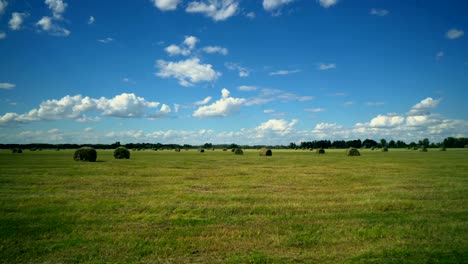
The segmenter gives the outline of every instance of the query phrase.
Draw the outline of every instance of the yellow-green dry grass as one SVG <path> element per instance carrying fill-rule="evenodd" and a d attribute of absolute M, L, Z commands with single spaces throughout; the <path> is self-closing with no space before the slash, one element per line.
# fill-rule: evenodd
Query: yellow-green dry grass
<path fill-rule="evenodd" d="M 309 152 L 275 150 L 275 155 L 267 159 L 259 156 L 257 150 L 245 150 L 243 156 L 236 156 L 229 152 L 209 152 L 201 155 L 195 150 L 178 153 L 146 151 L 134 152 L 131 160 L 115 160 L 111 151 L 98 150 L 98 161 L 93 163 L 73 162 L 73 151 L 59 151 L 25 152 L 21 155 L 13 155 L 8 151 L 0 151 L 0 261 L 6 263 L 368 263 L 466 263 L 468 253 L 468 150 L 449 150 L 445 152 L 433 151 L 426 153 L 392 150 L 387 153 L 363 150 L 360 157 L 346 157 L 341 150 L 327 150 L 327 155 L 313 155 Z"/>

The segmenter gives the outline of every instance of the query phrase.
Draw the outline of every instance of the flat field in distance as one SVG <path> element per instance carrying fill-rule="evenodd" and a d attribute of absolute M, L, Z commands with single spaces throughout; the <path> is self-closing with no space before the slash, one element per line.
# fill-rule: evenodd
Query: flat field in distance
<path fill-rule="evenodd" d="M 6 150 L 0 151 L 0 262 L 9 263 L 109 263 L 345 263 L 468 263 L 468 149 L 449 149 L 444 152 L 432 148 L 427 152 L 391 149 L 386 153 L 376 150 L 361 150 L 362 157 L 345 157 L 345 150 L 327 150 L 323 156 L 304 150 L 273 150 L 272 157 L 260 157 L 257 150 L 245 150 L 242 156 L 218 149 L 201 153 L 195 151 L 132 151 L 130 160 L 115 160 L 110 150 L 98 150 L 98 163 L 76 162 L 72 159 L 73 150 L 47 150 L 14 154 Z"/>

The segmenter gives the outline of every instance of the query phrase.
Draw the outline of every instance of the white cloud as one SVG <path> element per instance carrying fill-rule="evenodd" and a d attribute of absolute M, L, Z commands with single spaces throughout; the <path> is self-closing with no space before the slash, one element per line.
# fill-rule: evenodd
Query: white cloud
<path fill-rule="evenodd" d="M 267 114 L 270 114 L 275 112 L 275 110 L 271 109 L 265 109 L 263 112 Z"/>
<path fill-rule="evenodd" d="M 88 20 L 88 24 L 91 25 L 95 23 L 95 19 L 94 16 L 90 16 Z"/>
<path fill-rule="evenodd" d="M 389 11 L 385 9 L 379 9 L 373 8 L 370 10 L 370 14 L 372 15 L 379 16 L 385 16 L 389 14 Z"/>
<path fill-rule="evenodd" d="M 336 68 L 336 64 L 333 63 L 329 64 L 323 64 L 323 63 L 319 65 L 318 68 L 320 70 L 325 70 L 334 69 Z"/>
<path fill-rule="evenodd" d="M 239 111 L 241 105 L 242 105 L 247 101 L 242 98 L 236 98 L 230 97 L 230 92 L 225 88 L 221 90 L 222 98 L 212 104 L 207 106 L 203 106 L 197 109 L 193 114 L 194 117 L 200 117 L 198 118 L 207 117 L 224 117 L 232 114 Z"/>
<path fill-rule="evenodd" d="M 441 59 L 444 55 L 444 52 L 441 51 L 436 54 L 436 58 L 437 60 Z"/>
<path fill-rule="evenodd" d="M 294 70 L 281 70 L 273 72 L 271 72 L 268 74 L 272 76 L 277 75 L 287 75 L 297 73 L 302 71 L 298 69 Z"/>
<path fill-rule="evenodd" d="M 294 126 L 297 124 L 298 120 L 294 119 L 290 122 L 287 121 L 283 119 L 271 119 L 264 123 L 263 123 L 255 129 L 259 134 L 257 134 L 257 137 L 264 137 L 268 132 L 272 132 L 280 135 L 284 135 L 288 134 L 292 132 Z"/>
<path fill-rule="evenodd" d="M 199 39 L 193 36 L 186 36 L 181 46 L 176 45 L 172 44 L 165 48 L 165 51 L 171 56 L 180 55 L 187 56 L 191 54 L 191 52 L 199 41 Z"/>
<path fill-rule="evenodd" d="M 8 90 L 13 88 L 17 85 L 14 84 L 8 83 L 0 83 L 0 89 L 6 89 Z"/>
<path fill-rule="evenodd" d="M 27 13 L 21 13 L 15 12 L 11 14 L 13 15 L 9 21 L 9 28 L 12 30 L 20 30 L 25 18 L 29 16 L 29 14 Z"/>
<path fill-rule="evenodd" d="M 83 131 L 86 132 L 92 132 L 94 129 L 90 127 L 85 128 Z"/>
<path fill-rule="evenodd" d="M 208 46 L 203 48 L 203 51 L 209 54 L 218 53 L 222 55 L 226 55 L 228 54 L 228 50 L 226 48 L 218 46 Z"/>
<path fill-rule="evenodd" d="M 26 113 L 21 115 L 14 113 L 7 113 L 0 117 L 0 125 L 4 125 L 15 122 L 20 123 L 48 120 L 53 120 L 70 119 L 82 122 L 85 121 L 95 121 L 100 119 L 86 117 L 86 113 L 99 113 L 104 116 L 109 116 L 123 118 L 133 118 L 163 116 L 170 113 L 170 109 L 167 105 L 163 105 L 160 110 L 152 113 L 146 112 L 150 109 L 158 107 L 161 103 L 149 101 L 132 93 L 130 94 L 124 93 L 111 98 L 102 97 L 97 99 L 88 97 L 84 97 L 80 95 L 70 96 L 66 96 L 58 100 L 54 99 L 45 101 L 40 104 L 39 108 L 33 109 Z"/>
<path fill-rule="evenodd" d="M 253 86 L 249 86 L 243 85 L 244 86 L 239 86 L 238 89 L 240 91 L 253 91 L 257 90 L 257 87 Z"/>
<path fill-rule="evenodd" d="M 250 69 L 243 67 L 238 64 L 230 62 L 226 62 L 228 63 L 225 63 L 225 67 L 229 69 L 230 70 L 235 70 L 239 71 L 239 77 L 248 77 L 250 74 Z"/>
<path fill-rule="evenodd" d="M 155 4 L 153 5 L 162 11 L 169 11 L 176 10 L 178 5 L 180 2 L 180 0 L 150 0 Z"/>
<path fill-rule="evenodd" d="M 99 39 L 96 41 L 107 44 L 108 43 L 112 42 L 115 40 L 112 38 L 108 37 L 103 39 Z"/>
<path fill-rule="evenodd" d="M 317 132 L 322 132 L 324 131 L 333 129 L 334 130 L 338 130 L 343 128 L 342 126 L 338 125 L 335 123 L 319 123 L 314 127 L 314 131 Z"/>
<path fill-rule="evenodd" d="M 328 8 L 332 6 L 337 4 L 338 2 L 338 0 L 317 0 L 322 7 L 327 8 Z"/>
<path fill-rule="evenodd" d="M 62 15 L 65 11 L 68 5 L 61 0 L 45 0 L 45 4 L 47 4 L 49 8 L 53 13 L 54 18 L 57 19 L 62 19 Z"/>
<path fill-rule="evenodd" d="M 422 115 L 427 115 L 429 114 L 429 110 L 434 108 L 437 107 L 437 106 L 441 100 L 439 99 L 434 99 L 430 97 L 426 98 L 427 99 L 422 100 L 411 108 L 407 115 L 411 116 Z"/>
<path fill-rule="evenodd" d="M 455 29 L 451 29 L 446 33 L 446 37 L 449 39 L 453 39 L 451 40 L 456 39 L 462 37 L 464 35 L 464 31 L 459 29 L 457 29 L 453 28 Z"/>
<path fill-rule="evenodd" d="M 288 4 L 296 0 L 263 0 L 263 8 L 268 11 L 271 11 L 277 9 L 286 4 Z"/>
<path fill-rule="evenodd" d="M 44 31 L 45 31 L 54 36 L 66 36 L 70 35 L 70 31 L 58 25 L 53 22 L 51 17 L 44 16 L 35 24 L 40 27 Z"/>
<path fill-rule="evenodd" d="M 203 0 L 201 1 L 194 1 L 189 3 L 186 9 L 186 12 L 191 13 L 200 13 L 206 16 L 211 18 L 215 21 L 222 21 L 227 19 L 237 13 L 239 4 L 238 0 Z"/>
<path fill-rule="evenodd" d="M 257 16 L 256 15 L 254 12 L 250 12 L 245 15 L 245 16 L 251 19 L 253 19 Z"/>
<path fill-rule="evenodd" d="M 195 102 L 194 104 L 197 105 L 205 105 L 211 101 L 213 99 L 211 98 L 213 97 L 209 96 L 207 97 L 203 100 Z"/>
<path fill-rule="evenodd" d="M 356 102 L 352 101 L 347 101 L 343 103 L 343 106 L 350 107 L 348 106 L 352 106 L 356 104 Z"/>
<path fill-rule="evenodd" d="M 196 45 L 199 41 L 199 39 L 193 36 L 186 36 L 183 43 L 184 44 L 190 49 L 194 49 Z"/>
<path fill-rule="evenodd" d="M 0 16 L 2 16 L 5 10 L 8 5 L 8 2 L 5 0 L 0 0 Z"/>
<path fill-rule="evenodd" d="M 156 66 L 160 71 L 155 74 L 162 78 L 168 78 L 172 77 L 178 79 L 180 85 L 188 87 L 200 82 L 211 82 L 216 80 L 221 74 L 221 73 L 214 71 L 211 64 L 200 64 L 200 59 L 196 58 L 193 58 L 185 60 L 176 62 L 170 62 L 162 60 L 158 60 L 156 63 Z"/>
<path fill-rule="evenodd" d="M 312 112 L 314 113 L 323 112 L 326 110 L 323 108 L 309 108 L 304 110 L 307 112 Z"/>
<path fill-rule="evenodd" d="M 6 33 L 2 32 L 0 32 L 0 39 L 5 39 L 6 37 Z"/>
<path fill-rule="evenodd" d="M 186 49 L 184 49 L 176 45 L 172 44 L 164 49 L 170 56 L 182 55 L 186 56 L 190 55 L 190 50 Z"/>
<path fill-rule="evenodd" d="M 386 104 L 383 102 L 366 102 L 366 105 L 369 106 L 381 106 Z"/>
<path fill-rule="evenodd" d="M 378 115 L 377 117 L 373 118 L 370 122 L 370 127 L 392 127 L 400 125 L 404 122 L 405 118 L 403 116 L 393 115 Z"/>

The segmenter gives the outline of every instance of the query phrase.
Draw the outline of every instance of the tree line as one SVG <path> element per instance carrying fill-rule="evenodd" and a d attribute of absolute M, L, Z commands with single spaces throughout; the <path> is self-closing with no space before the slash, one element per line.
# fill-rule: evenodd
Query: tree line
<path fill-rule="evenodd" d="M 338 149 L 343 148 L 378 148 L 382 147 L 395 148 L 422 147 L 431 148 L 437 148 L 441 147 L 450 148 L 468 148 L 468 138 L 463 138 L 447 137 L 441 142 L 430 142 L 427 138 L 414 142 L 407 143 L 401 140 L 392 140 L 380 139 L 379 142 L 371 139 L 366 139 L 362 142 L 360 139 L 344 141 L 346 140 L 318 140 L 301 142 L 298 144 L 292 142 L 288 145 L 239 145 L 234 143 L 228 144 L 219 144 L 205 143 L 201 145 L 179 144 L 145 143 L 129 143 L 121 145 L 121 143 L 117 142 L 110 144 L 53 144 L 41 143 L 19 144 L 0 144 L 0 149 L 12 149 L 16 148 L 33 150 L 52 149 L 76 149 L 85 146 L 90 146 L 97 149 L 114 149 L 121 146 L 131 149 L 141 150 L 142 149 L 152 149 L 156 150 L 165 149 L 196 149 L 200 148 L 211 149 L 231 149 L 235 148 L 250 149 L 258 149 L 264 147 L 275 149 L 313 149 L 322 148 L 327 149 L 334 148 Z"/>

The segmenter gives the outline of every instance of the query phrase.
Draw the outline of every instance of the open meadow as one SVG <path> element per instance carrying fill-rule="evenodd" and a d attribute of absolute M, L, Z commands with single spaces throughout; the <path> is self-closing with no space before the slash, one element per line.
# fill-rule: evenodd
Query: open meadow
<path fill-rule="evenodd" d="M 345 157 L 345 150 L 327 150 L 323 156 L 304 150 L 273 150 L 272 157 L 260 157 L 257 150 L 245 150 L 242 156 L 218 149 L 199 154 L 196 150 L 168 151 L 132 151 L 130 160 L 114 160 L 111 150 L 98 150 L 97 162 L 77 162 L 73 160 L 73 150 L 25 151 L 21 154 L 13 154 L 8 150 L 0 150 L 0 262 L 9 263 L 275 263 L 468 263 L 468 149 L 449 149 L 444 152 L 432 148 L 427 152 L 391 149 L 387 152 L 362 150 L 359 157 Z"/>

